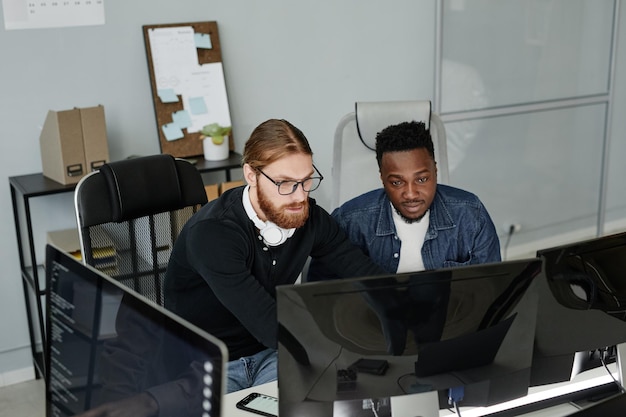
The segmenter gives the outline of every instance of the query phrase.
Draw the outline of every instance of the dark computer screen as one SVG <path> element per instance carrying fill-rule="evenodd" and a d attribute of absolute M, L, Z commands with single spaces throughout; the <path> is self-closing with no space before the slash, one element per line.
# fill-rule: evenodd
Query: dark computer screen
<path fill-rule="evenodd" d="M 447 407 L 448 388 L 464 387 L 464 398 L 460 405 L 488 405 L 525 395 L 529 383 L 536 318 L 537 299 L 533 280 L 541 269 L 541 260 L 530 259 L 407 274 L 392 274 L 384 276 L 324 281 L 277 288 L 279 332 L 279 407 L 281 415 L 316 416 L 330 416 L 340 403 L 353 402 L 379 408 L 378 415 L 391 415 L 394 397 L 438 390 L 442 407 Z"/>
<path fill-rule="evenodd" d="M 147 389 L 157 390 L 161 417 L 205 417 L 220 416 L 227 350 L 222 342 L 92 268 L 85 265 L 49 244 L 46 249 L 47 309 L 47 329 L 49 343 L 46 349 L 46 387 L 47 417 L 73 416 L 104 404 L 115 405 L 131 400 Z"/>
<path fill-rule="evenodd" d="M 585 364 L 575 364 L 576 352 L 589 353 L 589 359 L 594 356 L 591 351 L 612 346 L 626 341 L 626 232 L 539 250 L 536 255 L 543 260 L 543 272 L 538 279 L 539 301 L 536 347 L 533 361 L 532 384 L 538 385 L 569 380 L 575 368 Z"/>

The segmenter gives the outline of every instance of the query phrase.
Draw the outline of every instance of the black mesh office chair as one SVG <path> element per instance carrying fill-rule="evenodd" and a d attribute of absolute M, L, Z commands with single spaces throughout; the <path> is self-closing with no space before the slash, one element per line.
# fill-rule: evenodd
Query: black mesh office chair
<path fill-rule="evenodd" d="M 195 167 L 188 162 L 165 154 L 160 154 L 108 163 L 81 179 L 75 190 L 75 207 L 83 262 L 104 272 L 131 288 L 159 304 L 163 304 L 162 282 L 173 244 L 185 223 L 207 200 L 201 175 Z"/>

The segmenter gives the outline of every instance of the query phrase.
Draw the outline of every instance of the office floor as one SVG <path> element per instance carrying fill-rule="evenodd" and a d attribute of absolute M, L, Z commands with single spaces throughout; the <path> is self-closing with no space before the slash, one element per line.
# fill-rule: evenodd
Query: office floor
<path fill-rule="evenodd" d="M 43 379 L 38 379 L 0 387 L 0 417 L 41 417 L 45 416 L 45 388 Z"/>

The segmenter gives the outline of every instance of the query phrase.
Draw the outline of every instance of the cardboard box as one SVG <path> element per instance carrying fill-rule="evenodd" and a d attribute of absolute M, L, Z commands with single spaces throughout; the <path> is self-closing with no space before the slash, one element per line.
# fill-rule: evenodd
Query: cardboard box
<path fill-rule="evenodd" d="M 237 180 L 235 181 L 223 182 L 219 184 L 211 184 L 205 185 L 205 189 L 207 196 L 208 202 L 215 199 L 224 192 L 228 190 L 245 184 L 244 180 Z"/>
<path fill-rule="evenodd" d="M 245 184 L 244 180 L 236 180 L 238 181 L 234 181 L 224 182 L 219 185 L 219 194 L 221 194 L 228 190 Z"/>
<path fill-rule="evenodd" d="M 208 201 L 214 200 L 215 199 L 219 196 L 219 192 L 218 185 L 216 184 L 212 184 L 208 185 L 205 185 L 205 189 Z"/>
<path fill-rule="evenodd" d="M 79 236 L 77 228 L 69 229 L 51 231 L 47 231 L 47 242 L 70 254 L 79 260 L 82 260 Z"/>
<path fill-rule="evenodd" d="M 75 257 L 77 260 L 82 260 L 79 232 L 77 228 L 70 229 L 50 231 L 47 232 L 47 243 L 53 244 L 60 249 Z M 113 241 L 109 239 L 103 239 L 102 246 L 92 248 L 95 265 L 98 269 L 102 269 L 102 266 L 110 266 L 111 260 L 104 258 L 112 258 L 115 253 L 115 249 L 113 245 Z M 106 263 L 107 265 L 102 265 Z"/>
<path fill-rule="evenodd" d="M 107 137 L 103 105 L 89 108 L 75 108 L 70 110 L 58 111 L 49 110 L 39 138 L 42 161 L 42 170 L 44 175 L 62 184 L 75 184 L 85 175 L 109 160 Z"/>
<path fill-rule="evenodd" d="M 81 124 L 85 157 L 85 161 L 87 173 L 91 172 L 98 169 L 105 163 L 109 161 L 109 154 L 104 110 L 103 106 L 96 106 L 87 108 L 80 108 Z"/>

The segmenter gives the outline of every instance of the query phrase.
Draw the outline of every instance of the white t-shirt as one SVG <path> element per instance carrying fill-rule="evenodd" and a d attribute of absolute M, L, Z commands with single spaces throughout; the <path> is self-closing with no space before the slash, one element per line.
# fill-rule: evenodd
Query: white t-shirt
<path fill-rule="evenodd" d="M 429 224 L 429 217 L 430 211 L 428 210 L 424 216 L 419 222 L 407 223 L 396 211 L 392 205 L 393 218 L 397 233 L 397 235 L 401 242 L 400 258 L 397 273 L 421 271 L 425 269 L 421 252 L 422 247 Z"/>

